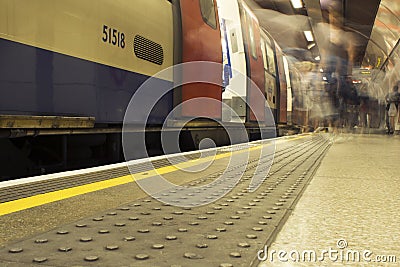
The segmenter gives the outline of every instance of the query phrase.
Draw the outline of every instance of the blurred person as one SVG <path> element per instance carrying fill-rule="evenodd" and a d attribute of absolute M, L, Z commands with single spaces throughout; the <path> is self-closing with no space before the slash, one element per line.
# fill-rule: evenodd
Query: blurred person
<path fill-rule="evenodd" d="M 354 59 L 355 55 L 354 42 L 352 33 L 348 32 L 344 30 L 344 23 L 339 4 L 334 1 L 328 9 L 329 24 L 329 28 L 320 26 L 320 32 L 324 35 L 327 31 L 329 36 L 325 36 L 322 48 L 323 58 L 322 66 L 326 80 L 328 83 L 328 90 L 334 110 L 330 117 L 329 122 L 330 126 L 333 126 L 335 131 L 337 127 L 341 127 L 345 124 L 347 108 L 346 107 L 346 96 L 351 88 L 351 84 L 350 84 Z"/>
<path fill-rule="evenodd" d="M 359 115 L 360 119 L 359 124 L 360 127 L 364 128 L 368 126 L 367 115 L 369 112 L 369 97 L 367 96 L 361 96 L 360 99 L 359 111 Z"/>
<path fill-rule="evenodd" d="M 321 75 L 318 71 L 318 65 L 314 64 L 309 74 L 310 81 L 309 86 L 310 109 L 310 113 L 309 118 L 312 126 L 315 131 L 318 127 L 323 126 L 323 121 L 326 115 L 330 113 L 330 108 L 328 99 L 326 99 L 326 95 L 325 88 L 323 84 Z"/>
<path fill-rule="evenodd" d="M 343 96 L 345 100 L 346 111 L 345 114 L 345 123 L 348 128 L 353 129 L 358 123 L 358 108 L 360 99 L 356 88 L 353 83 L 353 81 L 349 75 L 346 82 L 347 84 L 346 90 Z"/>
<path fill-rule="evenodd" d="M 301 120 L 300 124 L 304 126 L 303 132 L 308 132 L 310 127 L 310 114 L 312 103 L 312 94 L 314 86 L 315 80 L 315 76 L 312 70 L 314 68 L 314 64 L 309 61 L 303 61 L 298 64 L 297 68 L 299 72 L 301 81 L 301 89 L 297 92 L 296 96 L 296 106 L 301 115 Z"/>
<path fill-rule="evenodd" d="M 398 114 L 398 107 L 400 100 L 400 95 L 398 91 L 398 85 L 396 84 L 393 88 L 391 93 L 387 94 L 385 98 L 387 105 L 386 104 L 387 115 L 389 119 L 388 132 L 386 133 L 390 134 L 394 134 L 395 128 L 395 124 L 396 118 Z"/>

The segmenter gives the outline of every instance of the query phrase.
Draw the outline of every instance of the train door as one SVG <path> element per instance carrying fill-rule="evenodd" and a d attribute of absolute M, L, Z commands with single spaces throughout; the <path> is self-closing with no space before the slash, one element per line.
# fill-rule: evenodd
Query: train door
<path fill-rule="evenodd" d="M 248 83 L 247 88 L 247 102 L 251 109 L 249 108 L 247 116 L 248 116 L 247 120 L 250 122 L 260 121 L 265 121 L 265 100 L 263 91 L 265 82 L 264 77 L 264 68 L 260 43 L 260 30 L 258 20 L 245 3 L 241 0 L 240 7 L 242 28 L 244 40 L 247 70 L 247 75 L 254 83 Z"/>
<path fill-rule="evenodd" d="M 265 81 L 265 86 L 266 108 L 270 109 L 273 115 L 275 121 L 277 121 L 277 101 L 276 94 L 277 96 L 276 87 L 276 76 L 275 63 L 274 52 L 271 46 L 271 41 L 265 32 L 262 32 L 261 45 L 262 50 L 263 54 L 264 65 Z"/>
<path fill-rule="evenodd" d="M 182 31 L 182 63 L 201 61 L 214 62 L 222 64 L 221 36 L 217 8 L 215 0 L 180 0 Z M 216 83 L 216 84 L 203 83 L 199 82 L 182 85 L 181 96 L 182 103 L 181 116 L 186 117 L 202 117 L 220 119 L 222 114 L 222 69 L 221 65 L 212 66 L 204 64 L 199 64 L 193 67 L 183 68 L 182 77 L 184 81 L 188 81 L 198 78 L 205 78 Z M 214 99 L 218 101 L 210 101 L 194 100 L 199 98 L 205 98 Z"/>
<path fill-rule="evenodd" d="M 223 79 L 224 89 L 222 94 L 223 104 L 224 102 L 222 117 L 223 121 L 240 122 L 244 122 L 246 119 L 246 67 L 242 30 L 240 20 L 239 6 L 237 1 L 229 0 L 217 0 L 218 10 L 220 21 L 221 35 L 223 55 L 223 68 L 224 72 Z"/>

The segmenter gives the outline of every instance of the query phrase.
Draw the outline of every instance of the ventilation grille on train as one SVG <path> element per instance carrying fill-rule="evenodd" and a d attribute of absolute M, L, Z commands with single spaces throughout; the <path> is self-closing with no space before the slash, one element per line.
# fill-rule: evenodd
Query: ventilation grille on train
<path fill-rule="evenodd" d="M 164 54 L 163 49 L 161 45 L 146 38 L 142 36 L 138 35 L 136 35 L 134 39 L 134 52 L 137 57 L 144 60 L 151 62 L 155 64 L 162 65 L 164 60 Z"/>

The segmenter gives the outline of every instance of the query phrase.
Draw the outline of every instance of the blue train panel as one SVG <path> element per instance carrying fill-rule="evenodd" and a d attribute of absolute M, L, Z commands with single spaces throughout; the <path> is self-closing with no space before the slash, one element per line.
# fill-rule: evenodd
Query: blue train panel
<path fill-rule="evenodd" d="M 90 116 L 95 117 L 97 123 L 122 123 L 127 106 L 133 94 L 149 76 L 124 70 L 66 55 L 6 40 L 0 38 L 0 93 L 0 115 L 47 115 L 70 116 Z M 167 115 L 171 111 L 173 104 L 173 95 L 171 91 L 160 100 L 149 118 L 148 123 L 155 124 L 163 123 Z M 172 85 L 171 81 L 159 80 L 160 86 L 166 90 Z M 142 107 L 137 107 L 139 111 Z"/>

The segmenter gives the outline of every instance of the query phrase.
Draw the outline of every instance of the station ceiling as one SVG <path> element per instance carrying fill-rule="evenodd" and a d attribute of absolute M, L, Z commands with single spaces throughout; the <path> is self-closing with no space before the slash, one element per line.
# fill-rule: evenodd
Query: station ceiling
<path fill-rule="evenodd" d="M 338 19 L 341 23 L 341 31 L 336 38 L 342 38 L 341 41 L 345 47 L 351 47 L 354 58 L 353 62 L 355 67 L 360 67 L 372 63 L 376 65 L 379 52 L 383 55 L 391 52 L 389 51 L 381 52 L 386 49 L 378 46 L 383 41 L 378 39 L 383 37 L 375 33 L 375 22 L 377 17 L 378 11 L 382 9 L 381 0 L 301 0 L 303 8 L 294 8 L 291 0 L 246 0 L 260 21 L 260 25 L 274 37 L 287 54 L 292 55 L 300 60 L 319 61 L 317 57 L 323 57 L 325 52 L 329 49 L 328 44 L 330 39 L 331 25 Z M 396 13 L 396 8 L 393 0 L 383 0 L 392 12 Z M 314 41 L 308 41 L 303 32 L 308 30 L 312 31 L 314 37 Z M 378 38 L 376 41 L 372 38 Z M 380 61 L 384 61 L 383 57 Z"/>

